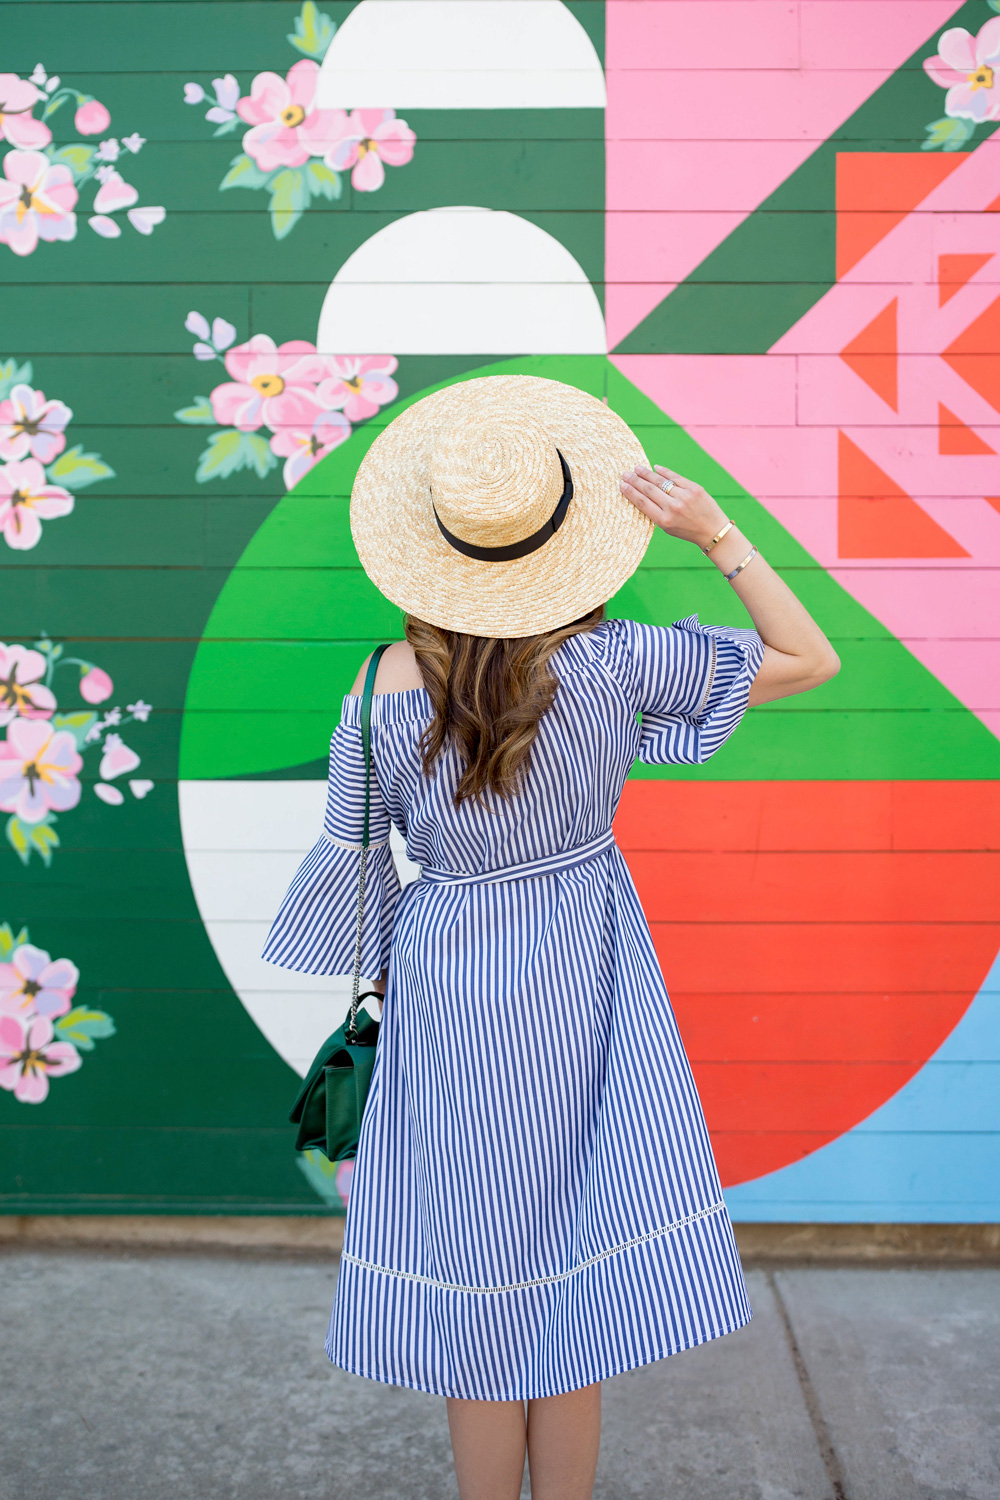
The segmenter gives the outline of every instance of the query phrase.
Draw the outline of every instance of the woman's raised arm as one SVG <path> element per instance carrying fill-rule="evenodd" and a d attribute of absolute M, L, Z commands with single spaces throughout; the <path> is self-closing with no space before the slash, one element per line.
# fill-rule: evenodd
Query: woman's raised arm
<path fill-rule="evenodd" d="M 750 557 L 729 582 L 744 604 L 765 647 L 764 659 L 750 690 L 750 706 L 808 690 L 832 678 L 840 669 L 840 660 L 831 643 L 796 596 L 738 527 L 732 524 L 707 554 L 723 575 L 729 574 Z M 643 467 L 622 475 L 621 492 L 656 525 L 669 534 L 706 548 L 727 524 L 727 516 L 718 503 L 700 485 L 673 470 L 657 465 L 655 471 Z"/>

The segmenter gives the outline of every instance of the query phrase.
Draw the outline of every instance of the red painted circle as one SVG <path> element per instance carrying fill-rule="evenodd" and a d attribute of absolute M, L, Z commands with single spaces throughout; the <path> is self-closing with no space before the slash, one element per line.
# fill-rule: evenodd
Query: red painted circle
<path fill-rule="evenodd" d="M 994 782 L 695 782 L 632 781 L 626 787 L 614 828 L 641 898 L 707 1117 L 724 1186 L 733 1185 L 796 1161 L 856 1125 L 907 1082 L 954 1028 L 982 984 L 1000 944 L 1000 885 L 996 867 L 1000 828 L 1000 785 Z"/>

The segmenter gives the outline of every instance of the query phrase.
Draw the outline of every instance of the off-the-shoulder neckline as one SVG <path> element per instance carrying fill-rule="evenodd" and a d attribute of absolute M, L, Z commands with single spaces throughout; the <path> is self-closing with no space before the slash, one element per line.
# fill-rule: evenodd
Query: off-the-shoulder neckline
<path fill-rule="evenodd" d="M 407 699 L 418 695 L 429 700 L 430 696 L 425 686 L 414 688 L 382 692 L 376 690 L 373 694 L 373 702 L 379 699 Z M 592 631 L 570 637 L 560 645 L 555 654 L 556 658 L 565 651 L 568 657 L 572 655 L 572 651 L 566 652 L 566 647 L 575 647 L 580 644 L 589 649 L 588 637 L 613 622 L 606 620 L 599 623 Z M 359 700 L 364 696 L 360 693 L 348 693 L 343 696 L 347 700 Z"/>
<path fill-rule="evenodd" d="M 433 708 L 429 693 L 422 687 L 373 694 L 371 710 L 373 722 L 385 724 L 403 722 L 414 719 L 425 720 L 432 716 Z M 358 725 L 361 720 L 363 694 L 344 694 L 342 702 L 342 722 Z"/>
<path fill-rule="evenodd" d="M 427 689 L 422 686 L 415 688 L 385 692 L 377 691 L 373 692 L 373 699 L 405 697 L 415 694 L 422 694 L 427 696 Z M 346 693 L 344 698 L 360 699 L 364 695 L 360 693 Z"/>

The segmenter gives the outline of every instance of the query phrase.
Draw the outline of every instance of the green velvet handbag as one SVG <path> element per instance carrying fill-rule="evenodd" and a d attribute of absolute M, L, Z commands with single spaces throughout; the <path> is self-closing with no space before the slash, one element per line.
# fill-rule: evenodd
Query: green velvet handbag
<path fill-rule="evenodd" d="M 359 996 L 366 869 L 369 841 L 371 750 L 370 716 L 377 664 L 388 645 L 380 645 L 372 654 L 365 680 L 360 713 L 365 769 L 365 804 L 358 887 L 357 934 L 350 1009 L 344 1023 L 323 1043 L 312 1064 L 288 1117 L 299 1128 L 295 1145 L 297 1151 L 318 1150 L 332 1162 L 356 1158 L 361 1124 L 375 1061 L 380 1023 L 364 1011 L 358 1016 L 359 1002 L 372 996 L 382 999 L 374 990 Z"/>

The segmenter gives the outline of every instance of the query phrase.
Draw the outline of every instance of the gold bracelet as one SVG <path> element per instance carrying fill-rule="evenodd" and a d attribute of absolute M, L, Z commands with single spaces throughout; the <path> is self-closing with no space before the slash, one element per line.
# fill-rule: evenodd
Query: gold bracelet
<path fill-rule="evenodd" d="M 752 546 L 751 550 L 743 560 L 730 572 L 724 575 L 727 581 L 732 581 L 747 565 L 756 553 L 758 549 Z"/>
<path fill-rule="evenodd" d="M 718 542 L 727 534 L 728 530 L 732 528 L 735 523 L 731 518 L 724 527 L 720 531 L 710 542 L 707 546 L 703 547 L 702 551 L 707 555 Z"/>

